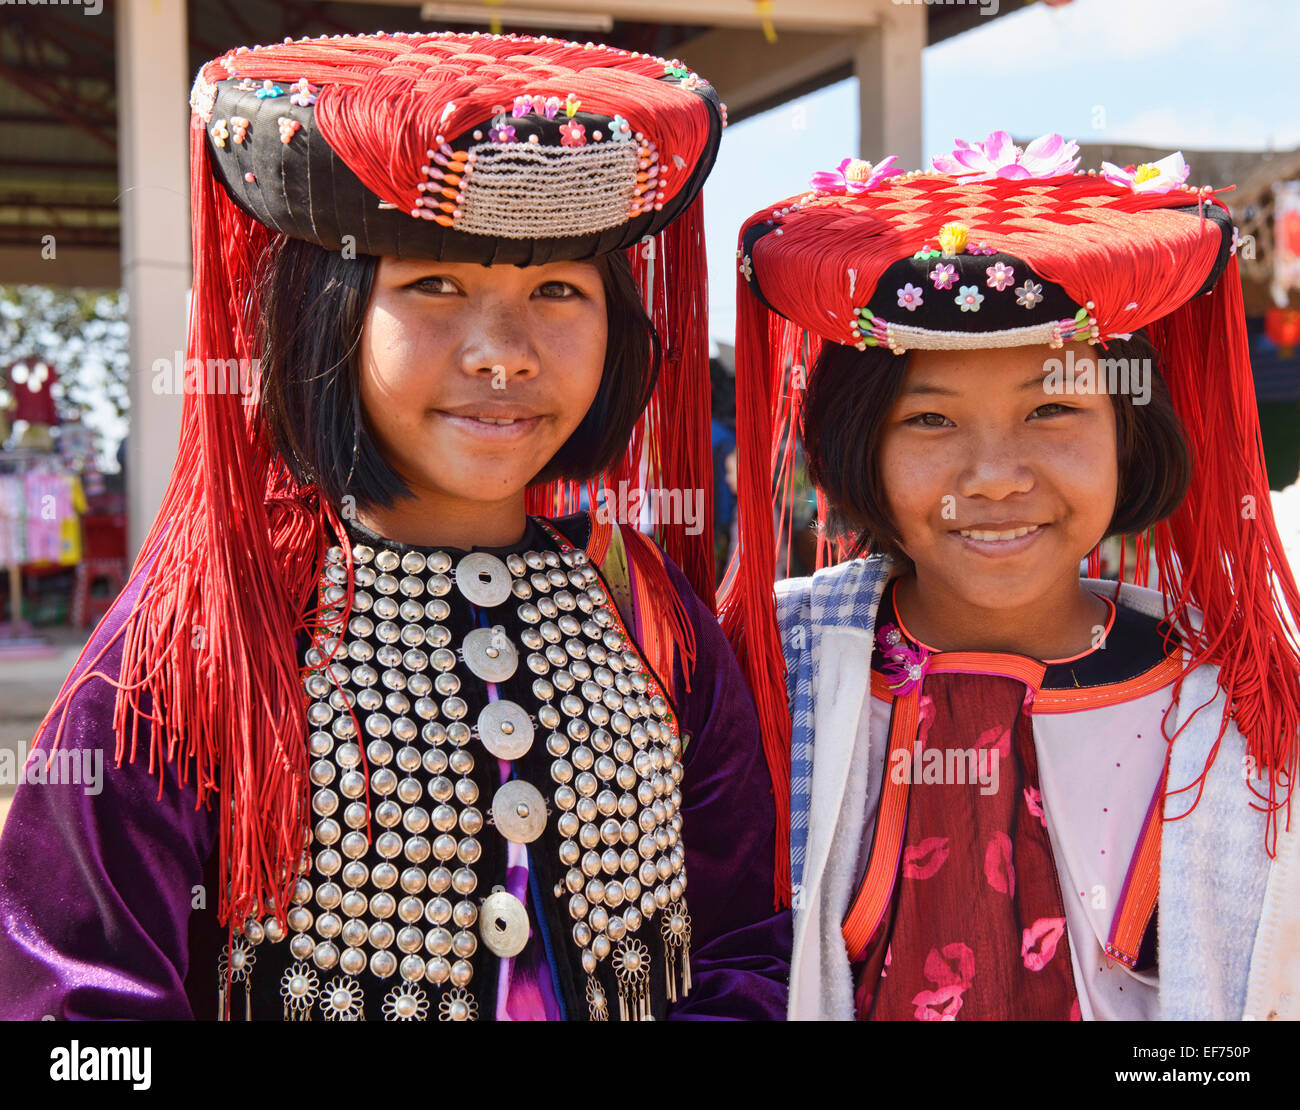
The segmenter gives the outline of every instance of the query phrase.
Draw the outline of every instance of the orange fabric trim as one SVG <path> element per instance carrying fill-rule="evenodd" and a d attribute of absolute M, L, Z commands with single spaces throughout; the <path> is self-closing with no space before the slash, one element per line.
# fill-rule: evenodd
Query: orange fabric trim
<path fill-rule="evenodd" d="M 1154 910 L 1158 895 L 1163 822 L 1162 807 L 1167 778 L 1167 763 L 1148 810 L 1141 835 L 1122 890 L 1105 950 L 1107 954 L 1131 968 L 1135 966 L 1143 939 Z"/>
<path fill-rule="evenodd" d="M 1008 653 L 980 652 L 945 652 L 930 657 L 928 673 L 947 673 L 951 672 L 993 674 L 1014 678 L 1023 682 L 1037 694 L 1046 670 L 1045 664 L 1025 656 Z"/>
<path fill-rule="evenodd" d="M 919 687 L 915 687 L 907 696 L 895 702 L 891 723 L 889 751 L 879 804 L 876 831 L 866 873 L 854 897 L 842 926 L 842 933 L 851 961 L 862 959 L 876 934 L 888 906 L 896 879 L 906 820 L 910 784 L 907 777 L 900 784 L 889 772 L 895 751 L 910 751 L 919 723 Z"/>
<path fill-rule="evenodd" d="M 1146 672 L 1130 679 L 1097 687 L 1066 689 L 1040 689 L 1042 674 L 1034 671 L 1043 665 L 1024 657 L 1010 655 L 994 656 L 984 653 L 942 653 L 930 658 L 929 673 L 959 672 L 996 674 L 1019 679 L 1032 687 L 1035 695 L 1032 704 L 1032 713 L 1065 713 L 1117 704 L 1154 692 L 1173 684 L 1183 671 L 1183 663 L 1174 656 L 1167 657 Z M 893 701 L 896 695 L 889 687 L 889 678 L 874 669 L 871 674 L 871 695 L 886 701 Z M 960 654 L 968 657 L 959 665 L 954 665 L 949 661 Z M 988 659 L 1000 660 L 1005 670 L 989 666 Z M 984 665 L 972 664 L 972 660 L 984 660 Z"/>
<path fill-rule="evenodd" d="M 1033 707 L 1034 714 L 1061 713 L 1116 704 L 1157 691 L 1174 683 L 1184 670 L 1182 660 L 1172 656 L 1167 657 L 1144 673 L 1124 681 L 1093 688 L 1053 689 L 1037 691 Z"/>

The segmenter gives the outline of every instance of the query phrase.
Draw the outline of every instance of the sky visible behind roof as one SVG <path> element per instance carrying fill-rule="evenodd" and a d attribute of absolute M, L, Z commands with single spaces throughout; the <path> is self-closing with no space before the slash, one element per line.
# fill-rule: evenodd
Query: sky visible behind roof
<path fill-rule="evenodd" d="M 923 59 L 923 148 L 925 160 L 952 149 L 952 139 L 980 140 L 998 128 L 1023 141 L 1052 131 L 1082 143 L 1131 143 L 1185 152 L 1196 179 L 1195 150 L 1264 150 L 1300 148 L 1300 4 L 1295 0 L 1075 0 L 1061 8 L 1038 3 L 925 49 Z M 710 274 L 710 335 L 730 344 L 735 328 L 736 235 L 742 222 L 758 208 L 806 191 L 812 172 L 836 167 L 844 157 L 857 154 L 857 81 L 852 78 L 728 128 L 704 200 Z M 866 151 L 873 162 L 893 152 Z"/>

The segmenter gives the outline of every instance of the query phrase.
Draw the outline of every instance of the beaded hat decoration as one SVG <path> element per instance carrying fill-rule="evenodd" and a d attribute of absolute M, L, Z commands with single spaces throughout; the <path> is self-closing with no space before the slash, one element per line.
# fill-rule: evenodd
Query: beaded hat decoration
<path fill-rule="evenodd" d="M 772 310 L 830 342 L 895 349 L 951 349 L 1061 343 L 1135 331 L 1214 286 L 1233 251 L 1232 226 L 1225 209 L 1211 202 L 1209 192 L 1184 185 L 1187 168 L 1180 158 L 1167 188 L 1150 187 L 1164 176 L 1143 169 L 1141 186 L 1119 183 L 1117 174 L 1075 171 L 1077 146 L 1049 135 L 1038 142 L 1048 175 L 1005 176 L 971 171 L 953 158 L 948 172 L 933 170 L 909 174 L 850 161 L 841 172 L 816 175 L 812 192 L 755 215 L 743 226 L 740 251 L 742 270 L 751 292 Z M 985 145 L 1000 153 L 1009 139 L 997 132 Z M 871 186 L 854 190 L 854 174 Z M 809 280 L 821 295 L 806 296 Z"/>
<path fill-rule="evenodd" d="M 190 96 L 195 120 L 206 132 L 213 171 L 239 206 L 267 227 L 336 250 L 350 237 L 359 253 L 521 265 L 587 258 L 631 245 L 669 225 L 697 195 L 713 163 L 726 111 L 711 86 L 677 62 L 596 45 L 583 47 L 552 39 L 445 33 L 326 39 L 233 51 L 201 68 Z"/>
<path fill-rule="evenodd" d="M 144 721 L 152 767 L 172 762 L 183 784 L 193 776 L 199 805 L 217 803 L 221 814 L 218 920 L 234 923 L 270 906 L 286 907 L 308 825 L 306 732 L 297 638 L 325 634 L 313 605 L 327 547 L 350 546 L 338 506 L 295 479 L 272 445 L 252 377 L 252 395 L 203 388 L 204 366 L 259 366 L 263 277 L 281 238 L 293 237 L 352 254 L 532 265 L 625 251 L 664 352 L 658 383 L 623 456 L 585 488 L 593 506 L 598 488 L 711 490 L 706 276 L 700 189 L 714 159 L 726 112 L 707 83 L 676 62 L 591 44 L 493 34 L 382 34 L 293 41 L 231 52 L 203 66 L 191 94 L 191 164 L 194 276 L 187 346 L 187 379 L 177 460 L 159 512 L 131 572 L 145 579 L 126 621 L 115 711 L 116 759 L 134 758 Z M 695 648 L 689 616 L 651 544 L 627 543 L 628 558 L 664 606 L 649 634 L 676 646 L 688 675 Z M 711 508 L 705 503 L 700 535 L 666 520 L 656 536 L 708 605 L 713 603 Z M 528 488 L 528 512 L 556 516 L 579 510 L 579 485 L 558 480 Z M 61 715 L 79 685 L 68 684 L 45 720 Z"/>
<path fill-rule="evenodd" d="M 1290 799 L 1300 725 L 1300 661 L 1283 610 L 1300 617 L 1300 599 L 1272 518 L 1245 332 L 1234 227 L 1213 189 L 1191 187 L 1181 153 L 1138 167 L 1078 170 L 1077 145 L 1052 134 L 1018 148 L 1003 131 L 979 143 L 962 143 L 923 172 L 903 173 L 890 157 L 875 164 L 851 158 L 813 177 L 810 191 L 764 209 L 745 222 L 739 237 L 737 365 L 740 551 L 721 589 L 721 615 L 754 688 L 779 806 L 789 805 L 790 726 L 772 592 L 776 564 L 771 501 L 790 476 L 803 392 L 787 378 L 794 364 L 812 369 L 824 344 L 930 350 L 1093 343 L 1148 329 L 1194 461 L 1190 489 L 1176 514 L 1138 538 L 1138 583 L 1145 584 L 1149 543 L 1175 620 L 1190 605 L 1205 614 L 1205 630 L 1190 660 L 1217 664 L 1233 715 L 1267 781 L 1252 788 L 1268 808 L 1271 851 L 1277 810 Z M 1089 556 L 1091 573 L 1099 574 L 1099 550 Z"/>

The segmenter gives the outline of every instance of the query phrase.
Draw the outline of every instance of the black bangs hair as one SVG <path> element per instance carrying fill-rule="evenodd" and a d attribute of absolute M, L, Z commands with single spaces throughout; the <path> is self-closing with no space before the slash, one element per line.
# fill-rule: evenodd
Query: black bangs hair
<path fill-rule="evenodd" d="M 382 454 L 362 407 L 357 354 L 379 257 L 365 254 L 350 258 L 303 240 L 283 236 L 273 243 L 261 287 L 261 404 L 271 441 L 298 482 L 315 484 L 336 507 L 349 495 L 360 505 L 391 507 L 397 499 L 411 495 L 410 488 Z M 540 482 L 561 478 L 583 482 L 603 472 L 626 448 L 634 427 L 654 391 L 662 361 L 661 343 L 643 306 L 627 255 L 620 251 L 592 259 L 601 274 L 606 301 L 607 341 L 601 385 L 582 422 L 533 481 Z"/>
<path fill-rule="evenodd" d="M 828 501 L 828 528 L 833 535 L 846 539 L 853 557 L 881 552 L 910 566 L 887 510 L 880 465 L 880 448 L 885 425 L 907 373 L 909 355 L 896 355 L 884 347 L 859 350 L 854 346 L 826 343 L 811 374 L 802 414 L 802 429 L 810 478 Z M 1140 330 L 1128 340 L 1112 339 L 1098 358 L 1151 359 L 1151 393 L 1147 404 L 1135 405 L 1127 394 L 1111 392 L 1115 412 L 1119 483 L 1116 504 L 1105 535 L 1140 533 L 1173 513 L 1184 498 L 1191 478 L 1191 459 L 1180 422 L 1165 387 L 1159 354 Z"/>

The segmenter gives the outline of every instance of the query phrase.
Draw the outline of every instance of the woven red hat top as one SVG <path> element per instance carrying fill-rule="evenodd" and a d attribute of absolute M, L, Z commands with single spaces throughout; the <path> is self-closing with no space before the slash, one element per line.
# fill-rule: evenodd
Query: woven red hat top
<path fill-rule="evenodd" d="M 710 86 L 678 62 L 598 45 L 580 45 L 553 39 L 456 33 L 398 34 L 293 41 L 233 51 L 201 67 L 190 96 L 196 124 L 206 129 L 213 171 L 244 210 L 270 228 L 337 250 L 346 234 L 360 253 L 522 263 L 605 254 L 658 232 L 690 204 L 712 165 L 726 113 Z"/>
<path fill-rule="evenodd" d="M 1249 784 L 1269 814 L 1266 837 L 1272 851 L 1278 813 L 1291 797 L 1300 746 L 1300 647 L 1287 627 L 1300 616 L 1300 597 L 1272 517 L 1247 343 L 1234 228 L 1212 190 L 1187 185 L 1188 167 L 1179 153 L 1149 165 L 1078 170 L 1077 145 L 1050 134 L 1020 149 L 1001 131 L 978 143 L 962 143 L 924 172 L 903 173 L 890 157 L 875 164 L 851 158 L 813 178 L 811 191 L 761 210 L 744 223 L 739 242 L 737 381 L 739 552 L 721 592 L 721 617 L 755 693 L 779 809 L 789 809 L 790 722 L 772 585 L 777 573 L 772 500 L 789 486 L 804 394 L 790 367 L 814 368 L 824 344 L 935 350 L 1094 342 L 1147 329 L 1194 461 L 1190 487 L 1179 509 L 1138 540 L 1137 582 L 1145 585 L 1148 547 L 1153 550 L 1170 616 L 1179 622 L 1191 607 L 1203 615 L 1203 632 L 1190 635 L 1188 670 L 1204 662 L 1217 666 L 1231 716 L 1245 736 L 1254 767 L 1269 772 Z M 1199 781 L 1170 789 L 1199 790 Z"/>
<path fill-rule="evenodd" d="M 741 233 L 740 268 L 756 295 L 781 315 L 831 342 L 908 349 L 1014 346 L 1131 333 L 1212 287 L 1226 265 L 1233 239 L 1227 213 L 1206 190 L 1189 187 L 1181 154 L 1128 171 L 1104 164 L 1101 172 L 1076 170 L 1075 145 L 1049 135 L 1021 151 L 999 132 L 982 144 L 960 144 L 952 157 L 934 160 L 938 168 L 912 173 L 849 159 L 838 170 L 814 175 L 813 191 L 764 210 L 747 220 Z"/>

